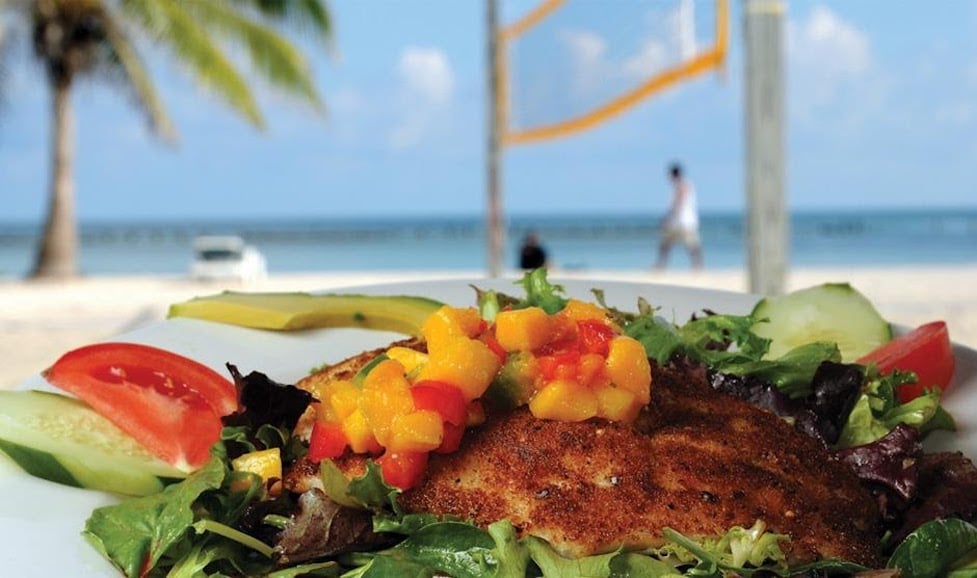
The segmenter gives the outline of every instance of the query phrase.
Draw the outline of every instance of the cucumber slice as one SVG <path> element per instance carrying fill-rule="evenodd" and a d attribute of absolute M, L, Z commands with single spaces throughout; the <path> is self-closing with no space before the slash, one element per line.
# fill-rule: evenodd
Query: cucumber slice
<path fill-rule="evenodd" d="M 0 450 L 27 472 L 35 476 L 65 485 L 101 490 L 124 495 L 140 496 L 159 492 L 168 483 L 187 475 L 151 455 L 123 431 L 79 400 L 58 394 L 36 391 L 0 391 Z"/>
<path fill-rule="evenodd" d="M 776 359 L 795 347 L 817 341 L 837 343 L 844 362 L 852 362 L 890 340 L 892 336 L 891 326 L 864 295 L 846 283 L 828 283 L 795 291 L 781 296 L 765 298 L 757 303 L 752 313 L 758 321 L 752 328 L 756 334 L 772 340 L 766 358 Z"/>
<path fill-rule="evenodd" d="M 254 293 L 227 291 L 218 294 L 200 297 L 170 305 L 168 317 L 188 317 L 254 328 L 278 330 L 296 330 L 323 327 L 349 327 L 392 331 L 417 336 L 426 318 L 439 309 L 443 304 L 435 300 L 413 296 L 379 296 L 348 294 L 272 293 Z"/>

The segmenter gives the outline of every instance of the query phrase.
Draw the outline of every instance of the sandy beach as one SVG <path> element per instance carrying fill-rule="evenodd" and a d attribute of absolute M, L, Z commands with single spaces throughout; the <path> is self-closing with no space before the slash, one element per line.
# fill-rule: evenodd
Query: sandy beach
<path fill-rule="evenodd" d="M 226 289 L 273 291 L 317 291 L 375 283 L 414 280 L 485 278 L 483 271 L 446 271 L 442 272 L 337 272 L 275 275 L 253 287 L 245 288 L 233 283 L 203 283 L 176 277 L 94 277 L 62 282 L 0 281 L 0 388 L 11 388 L 42 370 L 63 353 L 75 347 L 107 339 L 145 325 L 163 320 L 169 304 Z M 821 283 L 847 281 L 870 298 L 884 316 L 892 322 L 910 326 L 938 319 L 946 320 L 953 340 L 977 349 L 977 265 L 956 266 L 863 268 L 853 271 L 836 268 L 794 270 L 788 278 L 789 290 Z M 697 271 L 671 270 L 662 272 L 638 271 L 553 271 L 551 277 L 659 283 L 744 292 L 749 288 L 745 270 L 713 270 Z"/>

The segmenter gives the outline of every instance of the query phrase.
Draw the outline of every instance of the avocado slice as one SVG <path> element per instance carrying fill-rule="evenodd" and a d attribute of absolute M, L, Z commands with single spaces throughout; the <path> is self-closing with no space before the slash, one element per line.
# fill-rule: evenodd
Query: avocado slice
<path fill-rule="evenodd" d="M 417 336 L 424 321 L 444 304 L 435 300 L 416 296 L 379 296 L 355 294 L 316 294 L 300 292 L 247 292 L 225 291 L 218 294 L 198 297 L 170 305 L 168 318 L 187 317 L 253 328 L 285 331 L 327 327 L 350 327 L 390 331 Z"/>

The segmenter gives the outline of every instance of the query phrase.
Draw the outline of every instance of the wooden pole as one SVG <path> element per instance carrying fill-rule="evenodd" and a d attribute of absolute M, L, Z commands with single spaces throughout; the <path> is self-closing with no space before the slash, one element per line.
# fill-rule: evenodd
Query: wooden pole
<path fill-rule="evenodd" d="M 749 291 L 763 295 L 781 294 L 785 291 L 790 237 L 786 203 L 783 57 L 783 20 L 786 6 L 783 0 L 746 0 L 744 24 L 745 52 L 746 155 L 747 221 L 747 235 L 749 270 Z"/>
<path fill-rule="evenodd" d="M 486 0 L 487 40 L 487 131 L 488 135 L 487 150 L 487 221 L 486 226 L 488 257 L 488 277 L 499 277 L 503 269 L 503 253 L 505 242 L 505 230 L 502 218 L 502 195 L 500 179 L 501 169 L 501 147 L 499 119 L 500 110 L 499 91 L 498 17 L 497 0 Z"/>

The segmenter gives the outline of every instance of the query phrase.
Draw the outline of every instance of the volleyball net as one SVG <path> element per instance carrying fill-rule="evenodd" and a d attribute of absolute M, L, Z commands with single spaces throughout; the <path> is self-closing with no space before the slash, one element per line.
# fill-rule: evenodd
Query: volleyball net
<path fill-rule="evenodd" d="M 594 127 L 625 112 L 646 99 L 702 74 L 723 69 L 727 52 L 729 23 L 728 0 L 543 0 L 499 31 L 497 64 L 499 68 L 498 118 L 502 145 L 514 145 L 565 137 Z"/>

